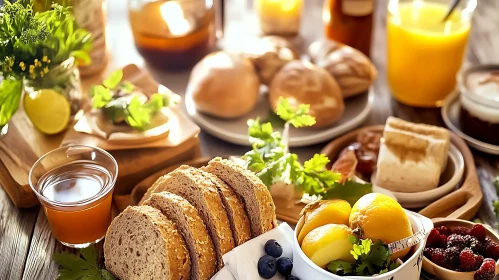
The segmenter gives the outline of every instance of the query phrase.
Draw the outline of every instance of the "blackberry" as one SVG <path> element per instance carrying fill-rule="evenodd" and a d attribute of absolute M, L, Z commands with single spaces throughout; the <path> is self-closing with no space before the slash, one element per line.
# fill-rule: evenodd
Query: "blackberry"
<path fill-rule="evenodd" d="M 470 235 L 468 235 L 464 236 L 466 247 L 468 247 L 476 254 L 483 254 L 485 250 L 485 247 L 483 243 L 475 237 Z"/>
<path fill-rule="evenodd" d="M 460 250 L 464 249 L 466 246 L 466 241 L 463 235 L 453 234 L 447 238 L 447 248 L 455 247 L 459 249 Z"/>
<path fill-rule="evenodd" d="M 455 269 L 459 267 L 460 257 L 460 249 L 456 247 L 450 247 L 444 250 L 444 259 L 447 264 L 452 268 Z"/>

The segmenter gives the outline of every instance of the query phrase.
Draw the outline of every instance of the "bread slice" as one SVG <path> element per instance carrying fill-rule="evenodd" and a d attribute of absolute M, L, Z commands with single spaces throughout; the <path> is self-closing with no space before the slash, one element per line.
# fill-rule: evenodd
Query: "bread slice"
<path fill-rule="evenodd" d="M 217 176 L 233 189 L 236 194 L 243 198 L 246 211 L 250 221 L 252 237 L 258 236 L 276 227 L 277 223 L 275 213 L 275 206 L 269 191 L 259 178 L 252 172 L 236 164 L 231 161 L 222 159 L 218 157 L 209 162 L 207 166 L 202 169 Z"/>
<path fill-rule="evenodd" d="M 163 177 L 163 181 L 155 186 L 151 193 L 156 193 L 166 191 L 179 195 L 189 201 L 199 212 L 204 222 L 213 241 L 217 258 L 217 267 L 222 269 L 223 265 L 222 256 L 226 253 L 234 248 L 235 244 L 228 217 L 217 189 L 215 185 L 204 177 L 198 169 L 188 166 L 182 166 Z M 145 196 L 143 199 L 147 199 Z"/>
<path fill-rule="evenodd" d="M 104 247 L 105 265 L 106 269 L 122 280 L 162 279 L 173 280 L 190 280 L 190 269 L 191 263 L 188 251 L 183 238 L 174 223 L 167 219 L 160 211 L 149 206 L 136 206 L 127 208 L 115 218 L 108 229 L 103 247 Z"/>
<path fill-rule="evenodd" d="M 169 219 L 176 224 L 184 239 L 190 253 L 191 263 L 191 279 L 196 280 L 209 280 L 215 273 L 217 262 L 213 243 L 203 222 L 196 208 L 189 203 L 186 199 L 172 193 L 166 192 L 161 192 L 150 195 L 152 196 L 144 202 L 144 205 L 148 205 L 159 210 Z"/>
<path fill-rule="evenodd" d="M 250 223 L 247 215 L 244 208 L 244 205 L 241 200 L 237 195 L 226 183 L 216 176 L 210 173 L 200 170 L 199 170 L 204 177 L 212 182 L 216 187 L 222 200 L 224 206 L 228 216 L 230 225 L 233 235 L 236 247 L 251 239 L 251 232 Z"/>

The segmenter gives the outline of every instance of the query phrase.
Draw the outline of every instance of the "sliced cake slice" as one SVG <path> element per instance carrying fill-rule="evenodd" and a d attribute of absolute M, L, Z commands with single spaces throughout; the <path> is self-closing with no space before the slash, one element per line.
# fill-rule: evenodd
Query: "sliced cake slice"
<path fill-rule="evenodd" d="M 164 179 L 161 183 L 156 185 L 150 193 L 156 193 L 166 191 L 179 195 L 189 201 L 199 212 L 204 222 L 213 241 L 217 258 L 217 267 L 222 269 L 223 265 L 222 256 L 235 247 L 234 239 L 227 214 L 222 202 L 221 198 L 215 185 L 204 177 L 198 169 L 188 166 L 182 166 L 163 177 Z"/>
<path fill-rule="evenodd" d="M 211 181 L 215 185 L 218 190 L 219 194 L 221 198 L 228 216 L 230 225 L 232 230 L 235 243 L 236 247 L 251 239 L 251 232 L 250 223 L 247 215 L 245 211 L 244 205 L 240 198 L 226 183 L 216 176 L 210 173 L 200 170 L 201 173 L 206 179 Z"/>
<path fill-rule="evenodd" d="M 122 280 L 162 279 L 169 280 L 189 280 L 191 264 L 189 254 L 183 238 L 174 223 L 166 218 L 160 211 L 149 206 L 136 206 L 127 208 L 115 218 L 108 229 L 103 247 L 104 246 L 105 268 Z"/>
<path fill-rule="evenodd" d="M 228 160 L 217 157 L 209 162 L 208 166 L 202 169 L 217 176 L 233 189 L 236 194 L 243 198 L 246 211 L 250 221 L 252 237 L 258 236 L 276 227 L 277 223 L 275 213 L 275 206 L 269 191 L 259 178 L 252 172 Z"/>
<path fill-rule="evenodd" d="M 197 209 L 184 198 L 169 192 L 153 193 L 150 198 L 144 202 L 144 205 L 148 205 L 159 210 L 170 220 L 176 224 L 184 239 L 189 250 L 192 265 L 191 268 L 191 279 L 196 280 L 209 280 L 215 274 L 217 261 L 213 243 L 206 227 Z"/>

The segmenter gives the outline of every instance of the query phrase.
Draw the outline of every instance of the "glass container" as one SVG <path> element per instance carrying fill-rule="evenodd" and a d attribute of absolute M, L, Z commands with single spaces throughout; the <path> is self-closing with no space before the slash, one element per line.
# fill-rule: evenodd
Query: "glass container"
<path fill-rule="evenodd" d="M 255 0 L 255 8 L 257 12 L 261 31 L 265 35 L 275 35 L 292 37 L 298 35 L 300 29 L 302 10 L 303 10 L 304 0 Z"/>

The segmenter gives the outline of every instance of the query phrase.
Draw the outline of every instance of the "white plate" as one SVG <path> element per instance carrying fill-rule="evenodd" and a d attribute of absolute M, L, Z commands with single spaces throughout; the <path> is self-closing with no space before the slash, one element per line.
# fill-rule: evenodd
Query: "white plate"
<path fill-rule="evenodd" d="M 448 128 L 450 129 L 467 142 L 469 146 L 483 152 L 496 155 L 499 155 L 499 146 L 483 142 L 476 139 L 466 134 L 461 130 L 459 120 L 461 105 L 458 91 L 447 98 L 444 103 L 442 107 L 441 112 L 443 119 Z"/>
<path fill-rule="evenodd" d="M 374 99 L 374 90 L 371 88 L 368 93 L 345 100 L 345 112 L 341 119 L 331 127 L 321 128 L 291 128 L 289 146 L 292 147 L 298 147 L 307 146 L 324 142 L 355 128 L 362 124 L 369 114 L 371 110 Z M 265 122 L 270 112 L 270 108 L 266 94 L 262 94 L 258 103 L 253 111 L 242 117 L 230 120 L 214 117 L 201 113 L 196 110 L 192 99 L 186 95 L 185 100 L 186 109 L 188 113 L 196 123 L 200 126 L 202 130 L 211 134 L 216 137 L 231 143 L 242 145 L 249 146 L 247 120 L 259 117 Z M 273 127 L 275 130 L 282 131 L 282 128 Z"/>

